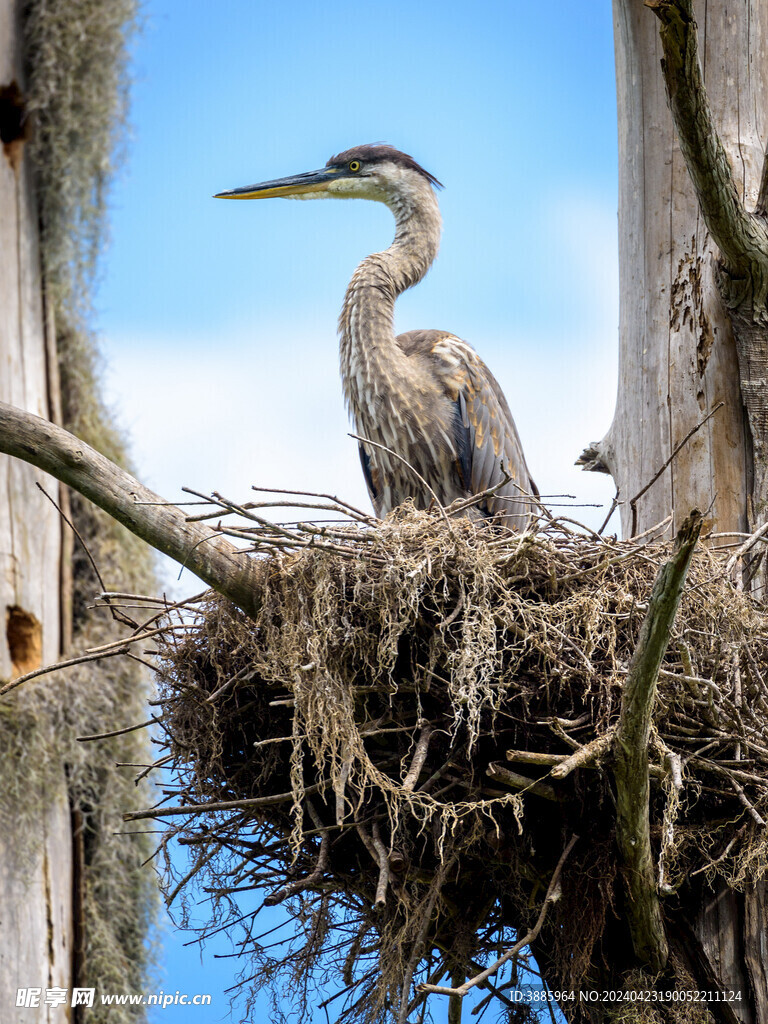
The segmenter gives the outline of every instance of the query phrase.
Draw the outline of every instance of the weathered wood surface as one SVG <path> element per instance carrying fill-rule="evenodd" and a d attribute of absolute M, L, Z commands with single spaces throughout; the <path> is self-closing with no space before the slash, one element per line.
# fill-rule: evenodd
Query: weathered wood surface
<path fill-rule="evenodd" d="M 59 784 L 40 794 L 31 781 L 23 798 L 38 809 L 33 817 L 35 835 L 22 838 L 10 831 L 0 835 L 0 1021 L 13 1021 L 23 1012 L 25 1024 L 63 1024 L 68 1018 L 67 1007 L 15 1010 L 17 987 L 71 986 L 72 871 L 70 817 L 63 774 Z M 13 154 L 0 147 L 0 398 L 40 415 L 49 416 L 49 406 L 37 212 L 29 167 L 21 146 Z M 0 455 L 0 679 L 7 679 L 14 673 L 7 635 L 8 608 L 21 608 L 41 625 L 40 647 L 31 656 L 48 663 L 59 656 L 59 594 L 60 524 L 56 512 L 34 484 L 46 476 L 35 468 Z M 22 90 L 18 0 L 0 0 L 0 89 L 16 81 Z M 7 793 L 8 780 L 0 780 Z"/>
<path fill-rule="evenodd" d="M 30 784 L 23 795 L 26 806 L 35 808 L 33 834 L 5 834 L 0 839 L 0 1020 L 7 1022 L 17 1021 L 29 1024 L 71 1024 L 68 1008 L 45 1006 L 45 989 L 56 987 L 70 990 L 72 985 L 72 838 L 65 776 L 63 767 L 58 782 L 44 786 L 39 780 Z M 40 1006 L 16 1010 L 17 988 L 41 988 Z M 27 822 L 31 816 L 26 814 L 21 820 Z"/>
<path fill-rule="evenodd" d="M 709 236 L 670 115 L 662 71 L 658 20 L 641 0 L 614 0 L 619 118 L 620 175 L 619 248 L 621 282 L 619 395 L 613 423 L 597 451 L 621 489 L 623 533 L 644 531 L 672 513 L 674 530 L 693 506 L 708 511 L 708 525 L 718 531 L 745 530 L 750 520 L 751 456 L 740 390 L 736 340 L 715 280 L 717 250 Z M 702 68 L 714 120 L 732 167 L 738 196 L 749 212 L 758 205 L 768 113 L 768 5 L 761 0 L 695 0 Z M 744 1001 L 727 1008 L 733 1018 L 749 1024 L 768 1023 L 765 892 L 761 886 L 745 895 L 722 890 L 690 908 L 691 935 L 687 953 L 703 979 L 746 992 Z M 725 404 L 689 441 L 654 485 L 639 501 L 635 522 L 628 504 L 666 461 L 679 441 L 721 401 Z"/>
<path fill-rule="evenodd" d="M 49 416 L 49 404 L 37 213 L 28 161 L 22 158 L 17 170 L 4 150 L 0 155 L 0 399 L 41 416 Z M 4 623 L 6 608 L 16 606 L 33 614 L 42 625 L 42 659 L 54 660 L 59 654 L 59 614 L 58 583 L 61 529 L 57 513 L 34 484 L 45 476 L 33 467 L 0 456 L 0 607 Z M 0 88 L 15 81 L 23 88 L 17 42 L 18 10 L 17 0 L 0 0 Z M 4 627 L 0 648 L 0 677 L 8 678 L 12 671 Z"/>
<path fill-rule="evenodd" d="M 672 529 L 676 531 L 691 508 L 709 509 L 708 518 L 722 531 L 745 529 L 749 469 L 734 339 L 728 318 L 714 285 L 715 251 L 701 216 L 670 115 L 660 65 L 661 53 L 657 20 L 640 0 L 614 0 L 620 157 L 619 209 L 620 311 L 619 395 L 613 423 L 599 447 L 601 459 L 621 488 L 623 533 L 631 532 L 629 501 L 667 460 L 676 444 L 722 400 L 725 404 L 688 442 L 669 468 L 639 502 L 635 532 L 641 532 L 673 513 Z M 702 38 L 703 71 L 713 113 L 734 167 L 742 199 L 753 209 L 759 193 L 768 79 L 768 63 L 759 55 L 768 31 L 768 6 L 756 0 L 696 3 Z"/>
<path fill-rule="evenodd" d="M 659 18 L 661 43 L 664 55 L 662 68 L 668 98 L 680 145 L 701 213 L 719 251 L 717 288 L 729 314 L 737 350 L 742 401 L 747 414 L 752 457 L 750 529 L 762 525 L 768 506 L 768 220 L 765 213 L 768 200 L 768 168 L 763 168 L 756 208 L 747 210 L 741 199 L 733 168 L 711 110 L 702 78 L 698 30 L 691 0 L 645 0 Z M 750 47 L 752 41 L 749 35 L 744 45 Z"/>

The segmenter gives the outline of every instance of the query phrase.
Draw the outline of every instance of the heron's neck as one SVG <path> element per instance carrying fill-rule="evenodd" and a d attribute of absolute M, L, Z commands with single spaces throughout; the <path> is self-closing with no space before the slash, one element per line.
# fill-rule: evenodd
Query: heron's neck
<path fill-rule="evenodd" d="M 425 191 L 412 200 L 389 204 L 396 218 L 396 231 L 393 243 L 386 251 L 368 256 L 357 268 L 348 287 L 339 321 L 341 372 L 346 400 L 358 427 L 363 427 L 367 403 L 388 394 L 396 384 L 402 392 L 403 381 L 418 372 L 396 343 L 394 329 L 394 307 L 397 296 L 420 281 L 430 267 L 438 251 L 441 227 L 439 208 L 431 186 L 425 183 Z"/>

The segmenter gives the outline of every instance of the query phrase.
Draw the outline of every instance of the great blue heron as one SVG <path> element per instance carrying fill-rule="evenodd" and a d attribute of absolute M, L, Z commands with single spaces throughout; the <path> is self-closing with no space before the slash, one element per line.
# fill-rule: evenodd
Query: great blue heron
<path fill-rule="evenodd" d="M 443 506 L 499 486 L 477 506 L 480 513 L 517 530 L 529 524 L 531 496 L 537 493 L 529 472 L 511 412 L 497 381 L 470 345 L 447 331 L 417 330 L 395 336 L 392 324 L 397 295 L 421 280 L 437 255 L 442 222 L 434 189 L 441 184 L 411 157 L 387 145 L 363 145 L 333 156 L 322 169 L 222 192 L 216 197 L 233 199 L 286 198 L 358 198 L 384 202 L 395 215 L 397 233 L 390 248 L 367 257 L 356 269 L 347 290 L 339 322 L 341 372 L 346 400 L 358 434 L 371 443 L 360 442 L 360 458 L 375 511 L 381 518 L 409 497 L 418 508 L 428 508 L 436 497 Z"/>

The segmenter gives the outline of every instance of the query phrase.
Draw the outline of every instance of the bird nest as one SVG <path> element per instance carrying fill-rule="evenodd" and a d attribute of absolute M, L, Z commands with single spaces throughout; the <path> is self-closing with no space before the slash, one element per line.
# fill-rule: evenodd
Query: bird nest
<path fill-rule="evenodd" d="M 534 533 L 504 536 L 474 522 L 404 509 L 373 526 L 253 528 L 262 600 L 254 620 L 211 592 L 170 611 L 158 636 L 162 764 L 177 771 L 158 808 L 126 816 L 162 818 L 171 836 L 190 851 L 189 871 L 169 883 L 169 897 L 203 891 L 213 908 L 204 936 L 236 920 L 243 924 L 244 984 L 272 984 L 283 1004 L 289 989 L 300 1002 L 310 997 L 313 974 L 338 1021 L 408 1020 L 429 995 L 422 985 L 462 984 L 526 938 L 551 983 L 574 987 L 599 977 L 600 964 L 626 945 L 616 851 L 616 817 L 610 737 L 618 719 L 623 687 L 657 571 L 670 545 L 606 540 L 551 520 Z M 671 921 L 682 891 L 723 882 L 737 888 L 766 872 L 768 783 L 768 616 L 726 578 L 723 556 L 699 545 L 658 680 L 650 744 L 651 834 L 663 914 Z M 482 983 L 486 997 L 513 1006 L 505 994 L 516 981 L 526 951 L 521 950 Z M 266 906 L 285 904 L 285 932 L 264 939 L 254 921 Z"/>

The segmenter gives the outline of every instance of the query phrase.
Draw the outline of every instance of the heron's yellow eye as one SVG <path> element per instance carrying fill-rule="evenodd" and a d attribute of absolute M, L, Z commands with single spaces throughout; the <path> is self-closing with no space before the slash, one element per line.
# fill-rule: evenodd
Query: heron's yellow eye
<path fill-rule="evenodd" d="M 356 172 L 360 170 L 361 164 L 359 160 L 354 160 L 349 163 L 349 171 Z"/>

